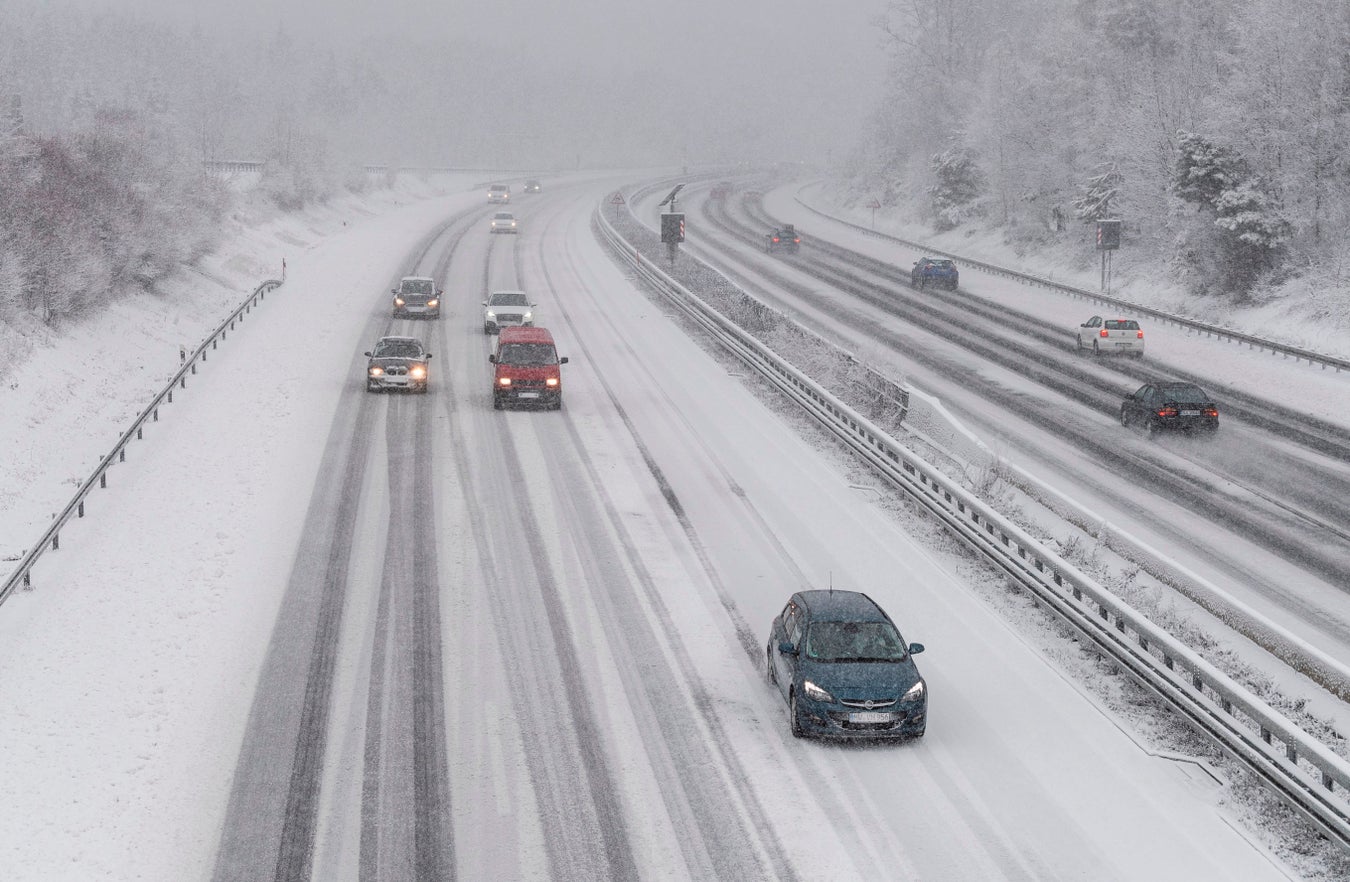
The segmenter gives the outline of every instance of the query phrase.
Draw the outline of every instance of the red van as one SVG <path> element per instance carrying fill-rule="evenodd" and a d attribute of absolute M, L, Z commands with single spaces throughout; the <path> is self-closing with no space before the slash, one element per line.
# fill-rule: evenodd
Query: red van
<path fill-rule="evenodd" d="M 559 358 L 552 335 L 547 329 L 538 327 L 505 327 L 499 332 L 495 354 L 489 355 L 489 361 L 495 365 L 493 384 L 493 407 L 500 410 L 509 402 L 539 403 L 556 410 L 562 408 L 562 390 L 560 366 L 569 360 L 565 357 Z"/>

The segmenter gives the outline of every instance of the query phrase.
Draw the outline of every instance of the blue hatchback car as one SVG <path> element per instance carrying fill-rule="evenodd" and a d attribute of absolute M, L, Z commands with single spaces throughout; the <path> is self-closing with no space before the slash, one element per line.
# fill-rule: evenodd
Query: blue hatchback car
<path fill-rule="evenodd" d="M 799 737 L 811 735 L 853 738 L 920 738 L 926 731 L 927 687 L 911 657 L 925 649 L 920 643 L 906 644 L 893 622 L 871 598 L 860 592 L 832 590 L 809 590 L 794 594 L 773 622 L 767 646 L 767 674 L 788 705 L 792 735 Z"/>
<path fill-rule="evenodd" d="M 946 258 L 934 258 L 925 256 L 915 263 L 911 273 L 911 286 L 921 290 L 932 284 L 954 291 L 957 290 L 959 282 L 959 272 L 953 260 Z"/>

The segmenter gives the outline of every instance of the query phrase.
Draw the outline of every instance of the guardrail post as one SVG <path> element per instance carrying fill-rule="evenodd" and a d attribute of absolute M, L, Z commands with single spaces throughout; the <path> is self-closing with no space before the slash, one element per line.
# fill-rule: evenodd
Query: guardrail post
<path fill-rule="evenodd" d="M 25 572 L 23 581 L 25 590 L 31 590 L 32 587 L 30 574 L 29 572 Z"/>
<path fill-rule="evenodd" d="M 181 377 L 180 378 L 180 388 L 184 388 L 185 390 L 185 376 Z"/>
<path fill-rule="evenodd" d="M 172 389 L 170 389 L 167 396 L 167 403 L 173 403 L 173 393 Z M 157 417 L 157 410 L 156 412 L 156 419 Z"/>
<path fill-rule="evenodd" d="M 143 427 L 138 425 L 137 430 L 137 440 L 143 440 Z"/>
<path fill-rule="evenodd" d="M 191 367 L 191 372 L 194 376 L 197 372 L 197 366 L 195 362 L 195 360 Z"/>
<path fill-rule="evenodd" d="M 106 489 L 107 485 L 106 472 L 105 472 L 100 475 L 100 489 Z"/>
<path fill-rule="evenodd" d="M 125 461 L 125 447 L 119 449 L 119 462 L 124 463 Z"/>
<path fill-rule="evenodd" d="M 59 532 L 54 534 L 51 545 L 52 550 L 59 550 Z"/>
<path fill-rule="evenodd" d="M 1298 754 L 1296 749 L 1292 743 L 1286 743 L 1285 747 L 1287 759 L 1292 763 L 1297 764 L 1298 760 Z"/>
<path fill-rule="evenodd" d="M 159 419 L 159 411 L 157 407 L 153 412 L 153 418 L 156 423 Z M 170 395 L 171 397 L 171 392 Z"/>
<path fill-rule="evenodd" d="M 85 506 L 83 500 L 81 500 L 78 505 L 77 511 L 77 515 L 80 519 L 84 517 L 84 510 Z"/>

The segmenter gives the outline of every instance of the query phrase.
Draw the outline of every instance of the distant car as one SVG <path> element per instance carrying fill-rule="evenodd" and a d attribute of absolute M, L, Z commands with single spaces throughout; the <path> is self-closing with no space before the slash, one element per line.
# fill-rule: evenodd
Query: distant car
<path fill-rule="evenodd" d="M 772 622 L 767 647 L 767 676 L 788 705 L 791 733 L 798 737 L 812 735 L 857 738 L 918 738 L 926 732 L 927 690 L 912 657 L 925 649 L 920 643 L 907 644 L 887 614 L 865 593 L 838 590 L 808 590 L 793 594 L 780 614 Z"/>
<path fill-rule="evenodd" d="M 496 212 L 490 222 L 490 232 L 495 233 L 507 233 L 514 234 L 518 232 L 517 221 L 514 215 L 509 212 Z"/>
<path fill-rule="evenodd" d="M 1142 358 L 1145 346 L 1144 333 L 1136 320 L 1123 318 L 1105 319 L 1100 316 L 1094 316 L 1078 327 L 1076 334 L 1078 350 L 1091 349 L 1093 354 L 1116 353 Z"/>
<path fill-rule="evenodd" d="M 1123 427 L 1142 425 L 1151 437 L 1165 431 L 1211 434 L 1217 432 L 1219 421 L 1218 409 L 1212 398 L 1200 387 L 1194 383 L 1178 381 L 1164 381 L 1145 384 L 1123 400 L 1120 410 L 1120 422 Z"/>
<path fill-rule="evenodd" d="M 404 277 L 397 288 L 392 289 L 393 299 L 392 308 L 394 317 L 415 317 L 438 318 L 440 314 L 440 297 L 443 291 L 437 289 L 433 279 L 424 277 Z"/>
<path fill-rule="evenodd" d="M 771 253 L 780 250 L 792 253 L 797 253 L 800 246 L 801 240 L 793 225 L 785 225 L 766 234 L 766 251 Z"/>
<path fill-rule="evenodd" d="M 523 188 L 523 192 L 528 193 L 537 193 L 541 192 L 541 183 L 536 179 L 529 179 L 524 182 Z"/>
<path fill-rule="evenodd" d="M 491 184 L 488 191 L 488 200 L 492 203 L 506 203 L 510 201 L 510 187 L 505 184 Z"/>
<path fill-rule="evenodd" d="M 525 292 L 518 290 L 500 290 L 490 293 L 488 300 L 483 301 L 484 311 L 484 334 L 495 334 L 505 327 L 529 327 L 534 325 L 533 309 L 535 305 L 529 301 Z"/>
<path fill-rule="evenodd" d="M 369 359 L 367 369 L 367 391 L 394 389 L 425 393 L 428 387 L 428 362 L 432 356 L 417 338 L 400 336 L 388 336 L 380 339 L 372 350 L 363 354 Z"/>
<path fill-rule="evenodd" d="M 921 290 L 931 284 L 946 288 L 953 291 L 957 289 L 959 281 L 959 271 L 952 259 L 924 257 L 914 263 L 911 273 L 911 282 L 912 286 Z"/>
<path fill-rule="evenodd" d="M 710 191 L 710 198 L 716 200 L 724 200 L 732 194 L 733 190 L 733 186 L 731 182 L 727 181 L 721 181 L 714 185 Z"/>

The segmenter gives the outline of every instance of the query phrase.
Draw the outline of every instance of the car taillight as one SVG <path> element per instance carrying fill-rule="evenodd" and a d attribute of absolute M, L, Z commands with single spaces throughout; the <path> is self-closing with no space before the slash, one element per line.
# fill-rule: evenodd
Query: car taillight
<path fill-rule="evenodd" d="M 797 237 L 793 239 L 794 243 L 795 244 L 799 244 L 801 240 L 799 239 L 801 238 Z"/>
<path fill-rule="evenodd" d="M 772 242 L 777 243 L 780 241 L 780 240 L 778 236 L 774 236 L 773 238 L 772 236 Z"/>
<path fill-rule="evenodd" d="M 1137 330 L 1137 338 L 1139 339 L 1143 339 L 1144 335 L 1142 329 L 1138 329 L 1140 330 Z"/>
<path fill-rule="evenodd" d="M 1211 406 L 1203 409 L 1204 416 L 1210 417 L 1217 418 L 1219 414 L 1216 407 Z"/>
<path fill-rule="evenodd" d="M 504 386 L 511 386 L 511 377 L 502 377 L 498 379 L 499 385 Z"/>
<path fill-rule="evenodd" d="M 1165 417 L 1176 416 L 1178 413 L 1178 409 L 1174 406 L 1168 405 L 1161 408 L 1157 412 L 1158 417 Z"/>
<path fill-rule="evenodd" d="M 1105 338 L 1109 337 L 1109 333 L 1106 328 L 1102 328 L 1099 333 L 1099 337 Z"/>

